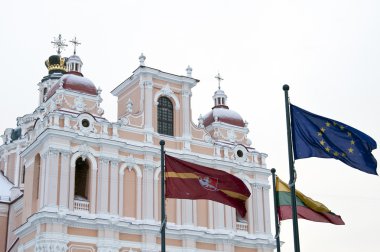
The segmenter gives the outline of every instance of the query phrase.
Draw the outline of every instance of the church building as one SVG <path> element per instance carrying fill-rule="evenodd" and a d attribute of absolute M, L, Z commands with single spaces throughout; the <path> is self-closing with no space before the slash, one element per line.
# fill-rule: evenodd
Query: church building
<path fill-rule="evenodd" d="M 69 57 L 61 56 L 62 50 L 66 45 L 60 35 L 53 42 L 58 51 L 46 60 L 47 75 L 38 83 L 38 95 L 39 105 L 29 114 L 17 117 L 17 128 L 6 128 L 2 136 L 3 143 L 0 147 L 0 251 L 11 252 L 156 252 L 160 251 L 161 205 L 161 165 L 160 141 L 165 140 L 165 152 L 178 159 L 230 173 L 242 180 L 252 194 L 246 202 L 247 213 L 244 217 L 239 215 L 235 208 L 208 200 L 165 199 L 167 221 L 166 230 L 166 250 L 172 252 L 192 251 L 211 252 L 219 251 L 238 252 L 267 252 L 275 250 L 275 242 L 271 230 L 269 193 L 271 172 L 266 165 L 267 154 L 258 151 L 247 137 L 249 131 L 247 122 L 227 105 L 227 96 L 220 86 L 221 77 L 218 73 L 219 87 L 212 96 L 215 105 L 194 123 L 191 106 L 192 89 L 200 81 L 192 77 L 192 70 L 189 66 L 183 76 L 166 72 L 145 65 L 145 56 L 141 54 L 137 69 L 111 92 L 117 99 L 117 121 L 113 122 L 103 117 L 101 90 L 81 72 L 83 63 L 75 48 L 80 44 L 76 39 L 70 41 L 74 47 L 74 54 Z"/>

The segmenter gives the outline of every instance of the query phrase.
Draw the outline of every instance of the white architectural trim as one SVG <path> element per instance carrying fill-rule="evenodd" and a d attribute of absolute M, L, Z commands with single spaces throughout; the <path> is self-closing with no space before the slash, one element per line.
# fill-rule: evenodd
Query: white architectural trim
<path fill-rule="evenodd" d="M 154 98 L 154 103 L 157 107 L 158 104 L 158 100 L 161 96 L 165 96 L 169 98 L 172 98 L 175 103 L 175 110 L 179 110 L 180 108 L 180 103 L 178 98 L 175 94 L 171 89 L 168 83 L 167 85 L 161 88 L 161 90 L 156 92 Z"/>

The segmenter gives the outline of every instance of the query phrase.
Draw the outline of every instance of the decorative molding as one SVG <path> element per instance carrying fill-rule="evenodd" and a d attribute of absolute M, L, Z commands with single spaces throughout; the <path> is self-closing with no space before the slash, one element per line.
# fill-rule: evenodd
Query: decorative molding
<path fill-rule="evenodd" d="M 126 105 L 126 110 L 127 114 L 131 114 L 133 110 L 133 102 L 129 97 Z"/>
<path fill-rule="evenodd" d="M 66 252 L 68 249 L 67 245 L 67 241 L 59 240 L 53 239 L 55 238 L 50 239 L 42 238 L 43 239 L 38 239 L 35 246 L 35 252 Z"/>
<path fill-rule="evenodd" d="M 179 100 L 175 94 L 171 89 L 168 83 L 166 86 L 162 87 L 160 91 L 156 92 L 155 96 L 154 97 L 154 103 L 157 107 L 158 105 L 158 100 L 160 96 L 166 96 L 173 99 L 175 103 L 175 110 L 179 110 L 180 108 L 180 104 Z"/>

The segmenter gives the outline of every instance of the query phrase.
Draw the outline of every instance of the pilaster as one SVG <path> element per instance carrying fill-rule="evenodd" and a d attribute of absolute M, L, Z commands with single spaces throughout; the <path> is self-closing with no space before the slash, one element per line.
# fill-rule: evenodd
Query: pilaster
<path fill-rule="evenodd" d="M 192 202 L 194 201 L 186 199 L 182 199 L 182 208 L 181 206 L 182 212 L 182 225 L 193 225 L 193 207 Z"/>
<path fill-rule="evenodd" d="M 187 141 L 191 138 L 190 127 L 190 103 L 191 91 L 190 91 L 188 86 L 184 85 L 186 86 L 183 86 L 182 95 L 182 127 L 183 137 L 185 140 L 185 149 L 190 151 L 190 143 L 186 143 L 186 139 Z"/>
<path fill-rule="evenodd" d="M 99 174 L 98 179 L 98 198 L 97 203 L 98 203 L 97 207 L 98 211 L 100 214 L 104 214 L 108 212 L 108 202 L 109 188 L 108 184 L 109 180 L 109 160 L 102 158 L 100 160 Z"/>
<path fill-rule="evenodd" d="M 46 190 L 47 177 L 46 160 L 48 156 L 48 154 L 49 153 L 45 152 L 40 155 L 41 159 L 40 160 L 40 175 L 38 195 L 39 200 L 39 208 L 42 208 L 45 204 L 46 198 L 47 198 L 46 194 L 48 190 Z"/>
<path fill-rule="evenodd" d="M 214 215 L 214 228 L 217 229 L 223 229 L 225 228 L 224 211 L 224 205 L 220 203 L 216 202 L 213 202 L 214 208 L 213 217 Z"/>
<path fill-rule="evenodd" d="M 153 132 L 153 122 L 152 124 L 153 116 L 153 84 L 152 80 L 144 80 L 143 83 L 145 92 L 145 96 L 144 101 L 145 102 L 144 107 L 144 120 L 145 130 L 147 131 L 146 136 L 146 142 L 153 142 L 152 134 Z"/>
<path fill-rule="evenodd" d="M 46 165 L 48 179 L 46 184 L 47 186 L 45 189 L 47 193 L 47 205 L 50 206 L 57 206 L 58 182 L 58 168 L 59 152 L 56 150 L 50 150 L 48 154 L 48 158 L 47 167 Z"/>
<path fill-rule="evenodd" d="M 69 185 L 70 177 L 70 153 L 67 151 L 61 151 L 61 166 L 60 183 L 59 196 L 60 194 L 59 201 L 59 207 L 63 209 L 68 209 L 69 207 L 69 193 L 68 195 L 70 183 Z"/>
<path fill-rule="evenodd" d="M 118 161 L 114 160 L 112 160 L 111 162 L 111 166 L 110 189 L 110 213 L 114 215 L 117 215 L 118 207 L 118 197 L 117 199 L 118 191 L 118 171 L 119 165 Z"/>
<path fill-rule="evenodd" d="M 153 180 L 154 180 L 153 176 L 154 166 L 150 164 L 145 164 L 143 171 L 143 179 L 142 177 L 143 183 L 143 191 L 142 202 L 143 200 L 142 209 L 142 217 L 143 219 L 152 220 L 154 219 L 153 212 L 154 207 L 153 203 L 154 201 L 153 197 L 154 193 L 153 186 Z"/>
<path fill-rule="evenodd" d="M 269 185 L 263 187 L 263 203 L 264 221 L 265 233 L 270 234 L 271 232 L 270 212 L 271 211 L 270 206 L 269 193 L 270 187 Z"/>

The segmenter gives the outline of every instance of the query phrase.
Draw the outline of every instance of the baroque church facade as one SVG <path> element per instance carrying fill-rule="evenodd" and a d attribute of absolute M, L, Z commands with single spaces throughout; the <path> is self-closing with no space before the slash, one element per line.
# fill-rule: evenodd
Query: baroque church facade
<path fill-rule="evenodd" d="M 101 90 L 82 74 L 82 59 L 75 53 L 68 58 L 61 56 L 61 49 L 65 45 L 60 37 L 54 42 L 58 49 L 45 63 L 49 73 L 38 83 L 39 106 L 31 113 L 17 118 L 17 128 L 7 128 L 2 135 L 3 143 L 0 147 L 0 251 L 72 252 L 87 251 L 112 252 L 151 252 L 160 251 L 161 202 L 160 171 L 160 140 L 165 140 L 165 151 L 172 156 L 201 165 L 222 170 L 235 175 L 245 183 L 252 194 L 246 202 L 247 213 L 245 217 L 240 216 L 233 207 L 206 200 L 165 199 L 167 220 L 166 235 L 166 251 L 201 251 L 262 252 L 273 251 L 275 244 L 271 231 L 269 194 L 270 186 L 268 180 L 271 174 L 266 165 L 267 155 L 256 150 L 248 137 L 248 125 L 237 112 L 229 109 L 226 94 L 219 87 L 213 96 L 214 106 L 211 111 L 199 117 L 197 124 L 192 122 L 191 103 L 192 89 L 200 81 L 192 77 L 192 69 L 188 67 L 185 75 L 176 75 L 146 66 L 144 54 L 139 57 L 140 64 L 134 72 L 111 92 L 117 99 L 117 122 L 112 122 L 103 117 Z M 73 39 L 74 49 L 80 43 Z"/>

